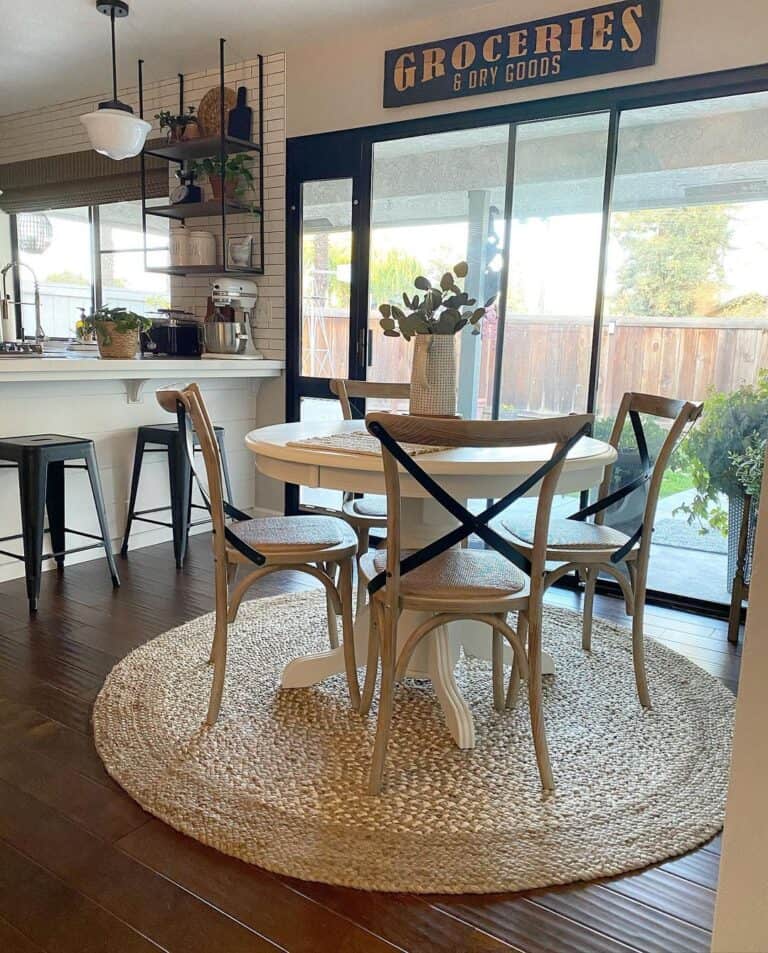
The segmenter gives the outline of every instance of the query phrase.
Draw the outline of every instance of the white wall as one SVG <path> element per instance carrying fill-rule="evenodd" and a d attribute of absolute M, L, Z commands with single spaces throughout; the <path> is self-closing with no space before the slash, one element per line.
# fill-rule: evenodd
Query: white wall
<path fill-rule="evenodd" d="M 570 81 L 408 107 L 384 109 L 382 105 L 384 54 L 385 50 L 513 24 L 597 5 L 583 0 L 517 0 L 513 4 L 506 0 L 451 12 L 448 16 L 419 19 L 416 10 L 411 20 L 394 20 L 389 28 L 367 29 L 365 24 L 353 24 L 333 41 L 313 42 L 302 37 L 287 45 L 287 131 L 289 137 L 466 110 L 714 71 L 768 61 L 768 4 L 763 0 L 663 0 L 657 63 L 652 67 Z"/>
<path fill-rule="evenodd" d="M 766 729 L 766 686 L 768 682 L 768 640 L 765 635 L 768 616 L 768 507 L 764 503 L 760 512 L 757 530 L 755 556 L 737 702 L 734 745 L 721 860 L 712 951 L 716 953 L 764 953 L 768 948 L 768 825 L 766 818 L 768 779 L 768 733 Z M 764 487 L 764 502 L 768 487 Z"/>

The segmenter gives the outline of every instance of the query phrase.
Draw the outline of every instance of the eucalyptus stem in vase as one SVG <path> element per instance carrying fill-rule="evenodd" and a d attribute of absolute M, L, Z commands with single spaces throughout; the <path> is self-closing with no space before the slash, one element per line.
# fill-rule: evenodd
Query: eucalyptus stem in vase
<path fill-rule="evenodd" d="M 410 297 L 404 291 L 402 297 L 406 310 L 390 303 L 379 304 L 380 324 L 386 337 L 403 337 L 407 342 L 414 338 L 414 352 L 412 364 L 410 410 L 412 414 L 426 416 L 455 416 L 457 379 L 455 335 L 469 325 L 474 336 L 480 333 L 479 323 L 496 301 L 495 294 L 479 308 L 475 299 L 459 286 L 458 281 L 466 278 L 469 270 L 466 262 L 462 261 L 443 274 L 437 286 L 423 276 L 415 277 L 414 284 L 417 292 Z"/>

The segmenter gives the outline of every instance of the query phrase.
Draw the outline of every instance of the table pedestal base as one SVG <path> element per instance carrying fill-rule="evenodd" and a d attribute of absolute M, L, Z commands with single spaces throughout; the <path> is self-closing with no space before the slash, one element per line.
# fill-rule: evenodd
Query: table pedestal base
<path fill-rule="evenodd" d="M 491 660 L 492 635 L 490 627 L 477 622 L 463 621 L 439 627 L 429 634 L 415 650 L 406 674 L 410 677 L 431 680 L 445 717 L 447 727 L 459 748 L 466 749 L 474 747 L 475 737 L 473 717 L 455 682 L 454 671 L 462 646 L 466 654 Z M 403 548 L 419 548 L 448 532 L 457 525 L 441 506 L 430 499 L 403 498 L 401 523 L 404 528 Z M 293 660 L 283 670 L 281 684 L 283 688 L 308 687 L 344 670 L 343 650 L 339 648 Z M 354 635 L 358 664 L 363 663 L 367 657 L 369 622 L 369 611 L 367 607 L 355 618 Z M 401 614 L 398 632 L 398 653 L 403 643 L 419 624 L 429 617 L 429 613 L 405 611 Z M 553 658 L 545 653 L 543 660 L 543 675 L 554 674 Z M 505 664 L 512 665 L 511 649 L 505 644 Z M 488 703 L 492 705 L 492 690 L 489 678 Z M 406 536 L 405 526 L 410 528 Z"/>

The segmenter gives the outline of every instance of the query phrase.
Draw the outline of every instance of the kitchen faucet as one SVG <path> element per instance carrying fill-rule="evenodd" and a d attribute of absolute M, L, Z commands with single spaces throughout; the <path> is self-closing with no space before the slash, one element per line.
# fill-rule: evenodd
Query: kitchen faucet
<path fill-rule="evenodd" d="M 14 268 L 18 274 L 22 266 L 28 270 L 32 276 L 34 288 L 35 332 L 35 344 L 42 344 L 45 337 L 41 324 L 41 309 L 39 285 L 35 271 L 26 262 L 10 261 L 0 271 L 0 276 L 2 280 L 2 299 L 0 299 L 0 315 L 4 321 L 9 318 L 8 309 L 10 304 L 25 304 L 21 301 L 14 301 L 6 292 L 6 273 Z M 22 343 L 24 337 L 22 327 Z"/>

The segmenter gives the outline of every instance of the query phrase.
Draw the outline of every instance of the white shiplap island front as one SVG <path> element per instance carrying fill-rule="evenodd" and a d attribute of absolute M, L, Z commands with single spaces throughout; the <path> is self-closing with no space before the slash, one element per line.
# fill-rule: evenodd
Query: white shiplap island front
<path fill-rule="evenodd" d="M 0 437 L 52 433 L 93 438 L 99 463 L 113 544 L 118 551 L 125 523 L 136 432 L 140 425 L 171 422 L 171 417 L 158 406 L 153 393 L 158 387 L 173 383 L 199 382 L 214 422 L 224 427 L 235 501 L 242 509 L 270 509 L 270 504 L 257 499 L 253 457 L 244 447 L 244 435 L 259 425 L 277 422 L 282 411 L 282 361 L 256 359 L 163 359 L 103 360 L 93 356 L 68 356 L 0 358 Z M 66 476 L 66 525 L 74 528 L 96 533 L 97 524 L 85 471 L 69 470 Z M 137 509 L 147 509 L 168 503 L 167 465 L 164 452 L 145 455 Z M 0 538 L 21 532 L 17 470 L 0 468 Z M 131 550 L 170 538 L 170 531 L 136 522 L 131 538 Z M 23 564 L 7 557 L 0 557 L 0 580 L 23 576 Z M 94 551 L 67 559 L 73 563 L 84 558 L 104 558 Z M 21 553 L 21 540 L 3 544 L 9 550 Z M 52 560 L 46 560 L 43 569 L 51 569 Z M 78 545 L 70 535 L 67 546 Z"/>

